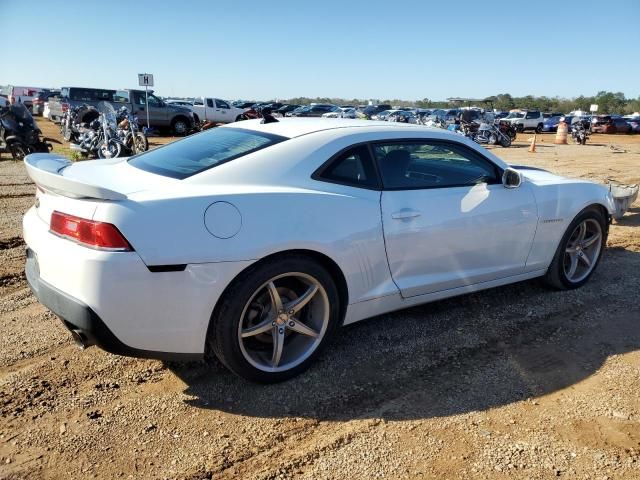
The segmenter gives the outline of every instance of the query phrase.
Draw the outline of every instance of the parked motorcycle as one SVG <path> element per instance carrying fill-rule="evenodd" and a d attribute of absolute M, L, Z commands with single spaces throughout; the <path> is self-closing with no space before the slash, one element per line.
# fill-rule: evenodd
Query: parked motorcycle
<path fill-rule="evenodd" d="M 515 126 L 511 123 L 500 120 L 498 122 L 498 129 L 499 129 L 501 133 L 508 135 L 511 140 L 512 141 L 516 139 L 517 134 L 517 130 Z"/>
<path fill-rule="evenodd" d="M 511 138 L 508 134 L 504 133 L 493 123 L 483 122 L 479 124 L 475 122 L 467 123 L 461 122 L 461 128 L 467 137 L 479 144 L 483 144 L 494 145 L 499 144 L 503 147 L 509 147 L 512 142 Z"/>
<path fill-rule="evenodd" d="M 571 125 L 571 136 L 573 141 L 577 144 L 581 145 L 585 145 L 587 140 L 590 135 L 590 131 L 589 128 L 586 128 L 583 122 L 580 121 Z"/>
<path fill-rule="evenodd" d="M 77 143 L 80 133 L 87 128 L 90 123 L 99 118 L 99 112 L 93 107 L 85 104 L 66 110 L 61 117 L 60 131 L 64 139 L 72 143 Z"/>
<path fill-rule="evenodd" d="M 47 138 L 41 138 L 41 131 L 37 126 L 32 116 L 26 107 L 22 104 L 15 104 L 4 107 L 0 107 L 0 153 L 9 152 L 15 160 L 22 160 L 27 154 L 39 152 L 47 153 L 52 149 L 52 145 L 48 142 L 61 143 L 56 140 Z"/>
<path fill-rule="evenodd" d="M 96 108 L 99 113 L 99 117 L 89 123 L 88 127 L 80 126 L 77 143 L 71 143 L 70 148 L 75 151 L 78 151 L 82 153 L 96 155 L 100 158 L 112 158 L 120 156 L 123 150 L 123 144 L 117 136 L 117 118 L 116 113 L 112 105 L 107 102 L 100 102 Z"/>
<path fill-rule="evenodd" d="M 136 155 L 148 150 L 148 139 L 139 129 L 138 119 L 130 113 L 125 105 L 118 110 L 117 122 L 118 120 L 117 137 L 127 153 L 129 154 Z"/>

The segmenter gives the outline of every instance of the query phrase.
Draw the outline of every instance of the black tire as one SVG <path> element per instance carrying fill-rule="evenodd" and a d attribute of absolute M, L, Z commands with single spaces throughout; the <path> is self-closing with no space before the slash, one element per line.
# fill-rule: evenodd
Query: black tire
<path fill-rule="evenodd" d="M 316 261 L 304 255 L 293 254 L 289 256 L 280 256 L 269 259 L 250 268 L 233 281 L 219 301 L 212 315 L 207 334 L 207 354 L 210 359 L 212 353 L 230 370 L 237 375 L 251 381 L 259 383 L 276 383 L 292 378 L 308 368 L 328 342 L 341 322 L 341 313 L 340 298 L 334 280 L 326 269 Z M 320 342 L 312 353 L 301 363 L 286 371 L 268 372 L 255 367 L 244 357 L 238 334 L 245 306 L 262 286 L 276 276 L 293 272 L 297 272 L 311 276 L 322 285 L 329 301 L 329 323 Z"/>
<path fill-rule="evenodd" d="M 510 147 L 512 142 L 511 138 L 507 135 L 502 135 L 501 142 L 500 140 L 500 145 L 505 148 L 506 148 Z"/>
<path fill-rule="evenodd" d="M 586 135 L 582 137 L 580 143 L 581 145 L 585 145 L 586 143 L 587 138 Z"/>
<path fill-rule="evenodd" d="M 539 123 L 537 127 L 536 126 L 535 132 L 538 134 L 542 133 L 543 129 L 543 124 Z"/>
<path fill-rule="evenodd" d="M 566 290 L 578 288 L 585 284 L 596 270 L 606 244 L 608 231 L 607 226 L 607 221 L 600 207 L 596 206 L 591 206 L 581 211 L 573 220 L 565 232 L 559 244 L 553 259 L 544 278 L 544 282 L 550 287 L 561 290 Z M 600 250 L 594 266 L 586 277 L 577 282 L 573 282 L 568 279 L 565 273 L 563 264 L 565 251 L 571 236 L 578 225 L 588 219 L 594 219 L 600 224 L 602 233 Z"/>
<path fill-rule="evenodd" d="M 238 115 L 235 120 L 235 122 L 241 121 L 244 120 L 242 113 L 241 115 Z"/>
<path fill-rule="evenodd" d="M 30 152 L 29 148 L 19 142 L 15 142 L 9 145 L 9 150 L 14 160 L 23 160 Z"/>
<path fill-rule="evenodd" d="M 171 127 L 172 131 L 175 136 L 183 136 L 187 134 L 189 130 L 190 126 L 189 122 L 186 118 L 182 117 L 176 117 L 172 122 Z"/>
<path fill-rule="evenodd" d="M 522 124 L 518 124 L 515 126 L 517 134 L 518 133 L 520 133 L 524 131 L 524 125 Z"/>

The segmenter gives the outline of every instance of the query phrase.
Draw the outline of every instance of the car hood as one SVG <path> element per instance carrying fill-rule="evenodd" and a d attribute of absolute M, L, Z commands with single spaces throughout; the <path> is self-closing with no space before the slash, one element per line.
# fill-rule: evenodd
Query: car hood
<path fill-rule="evenodd" d="M 571 183 L 593 183 L 586 180 L 568 178 L 560 176 L 539 168 L 521 165 L 509 165 L 513 168 L 517 170 L 529 181 L 535 184 L 540 185 Z"/>
<path fill-rule="evenodd" d="M 183 113 L 187 115 L 192 113 L 192 110 L 186 107 L 182 106 L 168 106 L 168 109 L 173 112 L 178 113 Z"/>

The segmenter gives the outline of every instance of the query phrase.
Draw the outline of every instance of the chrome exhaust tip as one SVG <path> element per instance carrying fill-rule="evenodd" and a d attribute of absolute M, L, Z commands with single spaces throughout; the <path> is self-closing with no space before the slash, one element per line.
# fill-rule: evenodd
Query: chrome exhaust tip
<path fill-rule="evenodd" d="M 78 330 L 71 330 L 71 332 L 73 339 L 76 344 L 80 349 L 84 349 L 90 345 L 90 342 L 89 342 L 87 337 L 86 336 L 82 331 Z"/>

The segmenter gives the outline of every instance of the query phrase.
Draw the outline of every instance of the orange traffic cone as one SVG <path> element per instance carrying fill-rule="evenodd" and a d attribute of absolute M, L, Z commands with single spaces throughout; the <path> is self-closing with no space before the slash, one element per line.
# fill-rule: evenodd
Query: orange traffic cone
<path fill-rule="evenodd" d="M 531 144 L 527 152 L 534 153 L 536 152 L 536 136 L 534 133 L 534 137 L 531 138 Z"/>

